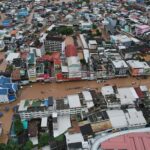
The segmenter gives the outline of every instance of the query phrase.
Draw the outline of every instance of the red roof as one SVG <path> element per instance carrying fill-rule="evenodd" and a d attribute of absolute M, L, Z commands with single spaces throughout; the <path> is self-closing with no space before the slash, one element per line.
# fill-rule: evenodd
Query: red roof
<path fill-rule="evenodd" d="M 77 56 L 77 51 L 75 46 L 73 45 L 67 45 L 65 52 L 66 57 Z"/>
<path fill-rule="evenodd" d="M 63 78 L 63 77 L 62 73 L 58 73 L 57 76 L 57 80 L 62 80 Z"/>
<path fill-rule="evenodd" d="M 57 65 L 61 65 L 61 60 L 54 60 L 54 64 Z"/>
<path fill-rule="evenodd" d="M 58 52 L 54 52 L 50 55 L 44 55 L 37 60 L 40 61 L 48 61 L 53 62 L 55 60 L 60 60 L 60 53 Z"/>
<path fill-rule="evenodd" d="M 49 79 L 50 78 L 49 74 L 43 74 L 38 76 L 41 77 L 45 79 Z"/>
<path fill-rule="evenodd" d="M 125 149 L 126 150 L 150 150 L 150 140 L 149 142 L 150 137 L 150 133 L 129 133 L 131 134 L 127 134 L 113 138 L 110 139 L 106 141 L 101 144 L 101 148 L 105 150 L 109 149 L 110 150 L 115 150 L 113 149 L 121 150 Z"/>
<path fill-rule="evenodd" d="M 140 88 L 141 87 L 137 87 L 135 88 L 134 88 L 136 92 L 139 97 L 140 98 L 144 98 L 144 95 Z"/>

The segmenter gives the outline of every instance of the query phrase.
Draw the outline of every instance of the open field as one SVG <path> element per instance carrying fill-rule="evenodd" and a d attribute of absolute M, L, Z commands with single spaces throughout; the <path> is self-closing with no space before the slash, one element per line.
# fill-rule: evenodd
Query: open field
<path fill-rule="evenodd" d="M 15 101 L 15 102 L 8 104 L 1 104 L 0 106 L 1 110 L 0 111 L 4 112 L 4 117 L 0 118 L 1 123 L 2 121 L 4 130 L 3 135 L 0 139 L 0 143 L 8 141 L 7 140 L 7 135 L 9 131 L 11 124 L 11 123 L 13 112 L 12 110 L 13 106 L 17 105 L 21 99 L 28 99 L 45 98 L 49 96 L 52 96 L 57 99 L 65 96 L 69 94 L 73 94 L 81 91 L 85 89 L 85 88 L 89 88 L 96 89 L 100 90 L 101 87 L 107 84 L 113 85 L 115 84 L 119 87 L 128 86 L 132 86 L 132 82 L 136 82 L 137 83 L 133 86 L 146 85 L 150 88 L 150 78 L 146 79 L 137 80 L 138 79 L 130 77 L 126 78 L 120 78 L 116 79 L 108 80 L 104 83 L 98 83 L 95 81 L 76 81 L 72 82 L 54 83 L 44 83 L 46 84 L 40 83 L 33 83 L 32 85 L 23 87 L 23 89 L 21 89 L 18 95 L 18 100 Z M 9 106 L 10 108 L 9 112 L 5 112 L 4 111 L 5 106 Z"/>

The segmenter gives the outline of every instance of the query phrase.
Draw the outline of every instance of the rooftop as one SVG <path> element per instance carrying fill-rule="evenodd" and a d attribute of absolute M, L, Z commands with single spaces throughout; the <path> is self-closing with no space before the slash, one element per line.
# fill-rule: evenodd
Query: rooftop
<path fill-rule="evenodd" d="M 69 103 L 69 107 L 72 108 L 81 107 L 81 101 L 80 103 L 79 95 L 77 94 L 73 94 L 75 95 L 68 95 L 67 98 Z"/>
<path fill-rule="evenodd" d="M 148 132 L 146 133 L 131 133 L 115 137 L 108 140 L 102 143 L 101 144 L 101 148 L 105 150 L 108 149 L 118 149 L 135 150 L 149 150 L 150 144 L 149 140 L 150 138 L 150 133 Z"/>

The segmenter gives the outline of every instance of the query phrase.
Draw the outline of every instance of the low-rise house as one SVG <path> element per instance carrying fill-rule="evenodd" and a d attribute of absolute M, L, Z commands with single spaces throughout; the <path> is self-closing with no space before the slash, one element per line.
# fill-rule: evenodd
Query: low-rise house
<path fill-rule="evenodd" d="M 39 122 L 38 120 L 30 120 L 28 123 L 28 135 L 30 140 L 32 141 L 33 145 L 37 145 L 38 143 L 38 136 Z"/>
<path fill-rule="evenodd" d="M 132 40 L 132 39 L 125 35 L 124 35 L 118 34 L 120 35 L 114 35 L 110 36 L 111 40 L 112 43 L 117 44 L 115 45 L 121 44 L 127 47 L 131 46 Z"/>
<path fill-rule="evenodd" d="M 140 35 L 141 35 L 145 32 L 149 31 L 150 30 L 150 26 L 148 25 L 136 25 L 135 32 L 137 36 Z"/>
<path fill-rule="evenodd" d="M 88 142 L 84 140 L 83 136 L 80 132 L 78 133 L 70 133 L 68 132 L 65 134 L 66 138 L 67 148 L 68 150 L 77 149 L 87 149 L 88 150 L 89 148 Z"/>
<path fill-rule="evenodd" d="M 0 103 L 12 102 L 12 101 L 16 100 L 16 96 L 18 89 L 18 85 L 17 83 L 13 83 L 11 79 L 12 78 L 3 77 L 5 76 L 0 76 Z"/>
<path fill-rule="evenodd" d="M 125 111 L 121 110 L 108 110 L 106 111 L 110 120 L 113 129 L 121 130 L 134 128 L 138 128 L 145 127 L 145 126 L 147 123 L 144 117 L 142 112 L 140 111 L 138 111 L 134 108 L 130 108 L 132 109 L 126 109 Z"/>
<path fill-rule="evenodd" d="M 121 106 L 120 99 L 116 96 L 116 92 L 113 86 L 105 86 L 101 88 L 102 95 L 103 95 L 107 104 L 107 108 L 115 108 L 113 109 L 117 108 L 120 108 Z"/>
<path fill-rule="evenodd" d="M 89 40 L 88 45 L 89 49 L 92 50 L 96 50 L 97 48 L 97 44 L 96 40 Z"/>
<path fill-rule="evenodd" d="M 48 118 L 47 117 L 43 117 L 41 120 L 41 127 L 43 131 L 47 132 L 48 130 Z"/>
<path fill-rule="evenodd" d="M 15 53 L 11 52 L 11 54 L 10 52 L 6 58 L 6 61 L 10 63 L 11 65 L 13 63 L 14 59 L 19 59 L 20 57 L 20 53 Z"/>
<path fill-rule="evenodd" d="M 115 73 L 115 76 L 120 77 L 127 76 L 128 74 L 129 69 L 128 66 L 124 60 L 113 60 L 112 62 L 112 66 Z"/>
<path fill-rule="evenodd" d="M 69 127 L 70 128 L 71 127 L 70 116 L 71 115 L 60 115 L 60 116 L 55 113 L 54 115 L 54 112 L 52 116 L 53 118 L 53 136 L 56 137 L 57 137 L 67 131 Z"/>
<path fill-rule="evenodd" d="M 150 67 L 147 63 L 147 62 L 135 60 L 128 60 L 127 63 L 129 66 L 129 71 L 132 76 L 139 76 L 146 75 L 150 75 Z"/>
<path fill-rule="evenodd" d="M 90 22 L 84 22 L 80 23 L 80 29 L 83 30 L 87 31 L 92 29 L 92 23 Z"/>
<path fill-rule="evenodd" d="M 6 46 L 7 45 L 11 45 L 15 43 L 15 38 L 10 36 L 5 36 L 3 39 L 3 40 Z"/>
<path fill-rule="evenodd" d="M 126 107 L 124 106 L 129 107 L 135 107 L 135 105 L 137 102 L 139 98 L 139 97 L 136 92 L 134 88 L 132 87 L 123 87 L 121 88 L 117 88 L 117 96 L 120 100 L 121 104 L 122 107 Z"/>

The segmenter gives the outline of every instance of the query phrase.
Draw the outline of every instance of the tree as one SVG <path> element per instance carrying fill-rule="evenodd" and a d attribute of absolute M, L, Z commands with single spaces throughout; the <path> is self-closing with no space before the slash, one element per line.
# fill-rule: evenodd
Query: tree
<path fill-rule="evenodd" d="M 95 29 L 97 29 L 97 25 L 93 24 L 92 28 Z"/>
<path fill-rule="evenodd" d="M 16 135 L 18 135 L 23 132 L 23 125 L 20 119 L 16 119 L 14 122 L 14 128 Z"/>
<path fill-rule="evenodd" d="M 50 137 L 48 133 L 43 133 L 45 134 L 40 135 L 39 142 L 39 147 L 41 147 L 45 146 L 49 144 Z"/>
<path fill-rule="evenodd" d="M 32 140 L 31 142 L 30 140 L 26 142 L 24 146 L 23 144 L 23 150 L 30 150 L 34 147 L 33 146 Z"/>
<path fill-rule="evenodd" d="M 99 30 L 98 28 L 96 31 L 96 35 L 99 36 L 103 35 L 102 34 Z"/>
<path fill-rule="evenodd" d="M 64 35 L 69 35 L 73 34 L 73 29 L 70 27 L 64 27 L 60 29 L 60 33 Z"/>
<path fill-rule="evenodd" d="M 13 140 L 9 140 L 9 141 L 6 146 L 6 150 L 19 150 L 19 145 L 14 142 Z"/>
<path fill-rule="evenodd" d="M 0 145 L 0 150 L 6 150 L 6 144 L 2 143 Z"/>

